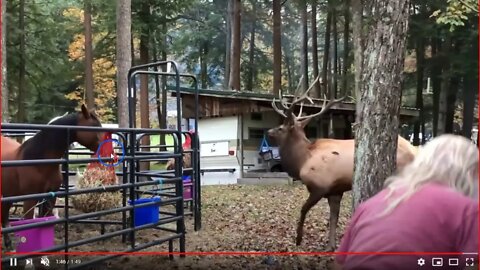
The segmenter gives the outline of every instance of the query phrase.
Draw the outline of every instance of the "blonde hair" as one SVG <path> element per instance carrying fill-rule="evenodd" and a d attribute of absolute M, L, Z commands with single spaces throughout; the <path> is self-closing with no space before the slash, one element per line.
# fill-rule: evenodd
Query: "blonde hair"
<path fill-rule="evenodd" d="M 405 189 L 404 192 L 394 199 L 390 200 L 384 214 L 390 212 L 403 201 L 410 197 L 424 185 L 428 183 L 436 183 L 445 185 L 462 194 L 475 199 L 478 195 L 478 150 L 475 144 L 471 141 L 461 136 L 446 134 L 437 137 L 420 148 L 413 162 L 408 165 L 397 175 L 391 176 L 386 180 L 385 185 L 389 191 L 386 196 L 387 200 L 393 193 L 399 189 Z"/>

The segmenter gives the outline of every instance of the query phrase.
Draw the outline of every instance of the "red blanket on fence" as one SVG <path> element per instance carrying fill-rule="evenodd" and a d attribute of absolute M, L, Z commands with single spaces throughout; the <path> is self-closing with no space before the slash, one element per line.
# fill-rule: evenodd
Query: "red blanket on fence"
<path fill-rule="evenodd" d="M 94 157 L 99 158 L 97 157 L 107 158 L 109 157 L 115 159 L 112 161 L 103 161 L 103 164 L 99 161 L 92 162 L 87 165 L 87 170 L 95 169 L 97 168 L 103 170 L 108 171 L 109 175 L 109 178 L 116 180 L 115 169 L 116 168 L 112 165 L 118 162 L 118 156 L 114 151 L 112 139 L 112 134 L 109 132 L 105 132 L 101 145 L 97 151 L 93 156 Z M 106 184 L 115 184 L 113 183 L 103 183 Z"/>

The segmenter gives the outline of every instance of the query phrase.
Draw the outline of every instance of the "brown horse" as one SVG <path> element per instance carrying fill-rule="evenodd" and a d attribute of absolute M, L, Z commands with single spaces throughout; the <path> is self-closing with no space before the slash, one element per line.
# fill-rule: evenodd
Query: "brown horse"
<path fill-rule="evenodd" d="M 96 153 L 104 132 L 82 131 L 71 131 L 70 136 L 70 141 L 67 142 L 67 129 L 49 129 L 38 132 L 35 136 L 21 144 L 14 140 L 1 136 L 1 160 L 23 160 L 46 159 L 57 159 L 61 158 L 73 142 L 77 142 Z M 55 192 L 59 190 L 63 180 L 59 164 L 52 165 L 35 165 L 29 166 L 7 167 L 2 168 L 1 174 L 2 178 L 2 196 L 6 197 L 51 192 Z M 48 124 L 54 125 L 85 126 L 102 127 L 101 123 L 93 110 L 89 111 L 85 105 L 82 105 L 80 112 L 69 114 L 52 121 Z M 25 201 L 23 207 L 25 220 L 33 218 L 35 205 L 39 202 L 36 200 Z M 12 205 L 11 203 L 4 203 L 2 206 L 2 227 L 6 228 L 9 224 L 9 211 Z M 40 212 L 40 216 L 51 216 L 54 207 L 56 198 L 49 199 L 48 205 L 42 205 Z M 11 242 L 7 234 L 4 239 L 6 247 L 10 250 Z"/>

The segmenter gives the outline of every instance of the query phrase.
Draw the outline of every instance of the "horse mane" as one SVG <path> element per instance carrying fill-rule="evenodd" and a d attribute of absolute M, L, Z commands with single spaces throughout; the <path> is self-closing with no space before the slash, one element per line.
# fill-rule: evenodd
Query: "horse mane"
<path fill-rule="evenodd" d="M 46 130 L 42 130 L 38 132 L 30 139 L 24 142 L 19 148 L 20 152 L 23 152 L 23 158 L 28 160 L 33 159 L 38 159 L 45 158 L 46 152 L 64 152 L 75 138 L 75 132 L 70 132 L 70 142 L 67 142 L 67 130 L 59 129 L 50 129 Z M 78 113 L 71 113 L 63 116 L 52 119 L 47 125 L 67 125 L 76 126 L 78 123 Z"/>

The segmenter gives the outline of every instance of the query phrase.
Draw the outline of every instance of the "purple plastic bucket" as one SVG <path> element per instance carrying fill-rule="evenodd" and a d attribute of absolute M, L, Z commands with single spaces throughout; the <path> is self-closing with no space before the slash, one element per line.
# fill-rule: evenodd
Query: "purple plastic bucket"
<path fill-rule="evenodd" d="M 184 191 L 183 194 L 184 200 L 191 199 L 193 198 L 193 183 L 190 181 L 184 181 L 183 183 L 184 187 Z"/>
<path fill-rule="evenodd" d="M 54 232 L 55 224 L 44 226 L 37 228 L 33 228 L 15 232 L 16 252 L 31 252 L 48 248 L 54 246 Z M 57 218 L 54 216 L 47 216 L 49 217 L 44 217 L 32 219 L 28 219 L 11 222 L 11 227 L 17 226 L 35 223 L 48 221 Z"/>

